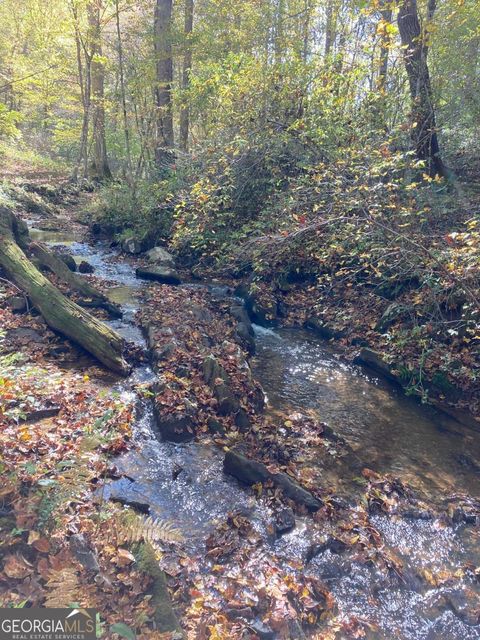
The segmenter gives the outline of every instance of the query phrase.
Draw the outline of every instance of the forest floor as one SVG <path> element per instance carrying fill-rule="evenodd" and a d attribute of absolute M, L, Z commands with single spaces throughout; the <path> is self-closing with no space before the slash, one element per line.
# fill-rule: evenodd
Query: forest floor
<path fill-rule="evenodd" d="M 432 513 L 432 508 L 393 478 L 385 478 L 367 469 L 359 470 L 362 481 L 359 503 L 350 505 L 326 487 L 304 453 L 314 444 L 325 451 L 343 447 L 336 440 L 331 441 L 324 425 L 307 415 L 264 415 L 262 393 L 249 368 L 244 337 L 238 333 L 238 310 L 232 310 L 230 301 L 216 299 L 206 289 L 192 290 L 153 284 L 140 293 L 142 304 L 135 323 L 145 331 L 156 382 L 142 382 L 133 375 L 125 381 L 111 375 L 75 346 L 50 330 L 39 315 L 21 308 L 22 295 L 5 279 L 0 282 L 0 440 L 2 477 L 0 523 L 2 535 L 0 585 L 1 606 L 66 606 L 74 603 L 99 609 L 104 637 L 173 639 L 178 636 L 175 619 L 166 615 L 158 575 L 138 549 L 138 542 L 152 542 L 153 564 L 159 563 L 167 577 L 174 606 L 190 639 L 282 637 L 361 638 L 376 624 L 353 616 L 338 618 L 331 592 L 323 583 L 299 571 L 298 560 L 289 563 L 267 551 L 260 535 L 244 512 L 231 512 L 208 537 L 200 558 L 185 551 L 173 523 L 149 520 L 139 504 L 106 500 L 101 486 L 124 475 L 117 465 L 117 456 L 139 447 L 133 433 L 140 402 L 152 401 L 158 429 L 181 441 L 193 438 L 220 451 L 235 449 L 260 465 L 235 471 L 252 485 L 251 498 L 270 513 L 272 538 L 293 518 L 307 519 L 320 541 L 310 554 L 320 553 L 319 546 L 353 550 L 358 557 L 374 564 L 385 580 L 402 574 L 401 561 L 389 554 L 368 513 Z M 65 206 L 54 203 L 42 226 L 86 238 L 86 228 L 71 221 L 86 202 L 68 193 Z M 306 287 L 286 290 L 281 300 L 285 320 L 295 325 L 308 319 L 309 291 Z M 458 497 L 439 518 L 476 522 L 479 505 Z M 426 583 L 478 579 L 478 568 L 466 565 L 460 575 L 422 576 Z M 257 299 L 257 311 L 269 321 L 268 292 Z M 373 332 L 371 315 L 355 332 L 364 337 Z M 36 199 L 31 211 L 23 200 L 20 205 L 26 219 L 38 214 Z M 112 284 L 93 275 L 87 277 L 105 290 Z M 121 258 L 133 269 L 143 261 L 129 257 Z M 470 609 L 474 625 L 478 603 L 475 599 Z M 346 289 L 346 305 L 358 303 Z M 349 306 L 343 308 L 344 323 L 349 323 Z M 159 611 L 169 623 L 163 629 Z M 11 299 L 21 306 L 14 311 Z"/>

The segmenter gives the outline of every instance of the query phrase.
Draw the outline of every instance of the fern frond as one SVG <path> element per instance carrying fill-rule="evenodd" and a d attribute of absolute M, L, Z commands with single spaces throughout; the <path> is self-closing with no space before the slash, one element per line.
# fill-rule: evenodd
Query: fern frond
<path fill-rule="evenodd" d="M 66 567 L 60 570 L 52 570 L 46 585 L 49 590 L 44 606 L 47 608 L 68 608 L 73 603 L 78 603 L 79 599 L 79 583 L 77 573 L 73 567 Z"/>
<path fill-rule="evenodd" d="M 82 438 L 77 451 L 75 459 L 69 459 L 59 464 L 62 466 L 59 478 L 63 492 L 66 498 L 79 493 L 84 490 L 94 476 L 95 472 L 91 465 L 91 454 L 102 445 L 98 438 L 91 436 Z"/>
<path fill-rule="evenodd" d="M 183 541 L 183 537 L 181 533 L 171 522 L 149 516 L 144 516 L 136 515 L 132 518 L 130 517 L 121 519 L 117 519 L 117 537 L 119 541 L 132 543 L 143 541 L 153 543 L 174 543 Z"/>

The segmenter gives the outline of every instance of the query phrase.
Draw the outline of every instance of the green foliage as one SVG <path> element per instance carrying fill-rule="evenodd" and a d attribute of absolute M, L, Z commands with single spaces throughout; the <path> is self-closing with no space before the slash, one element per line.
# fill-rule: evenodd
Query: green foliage
<path fill-rule="evenodd" d="M 94 220 L 115 233 L 119 239 L 129 235 L 133 232 L 140 237 L 150 236 L 152 242 L 168 235 L 171 227 L 174 206 L 169 182 L 152 183 L 148 181 L 139 181 L 133 190 L 126 182 L 108 184 L 97 191 L 90 207 L 90 212 Z"/>
<path fill-rule="evenodd" d="M 17 125 L 22 121 L 23 117 L 20 112 L 13 110 L 9 110 L 7 106 L 0 102 L 0 138 L 7 139 L 17 139 L 22 135 Z"/>
<path fill-rule="evenodd" d="M 118 635 L 123 638 L 126 638 L 126 640 L 135 640 L 136 636 L 135 631 L 125 624 L 126 623 L 119 622 L 110 625 L 110 632 Z"/>

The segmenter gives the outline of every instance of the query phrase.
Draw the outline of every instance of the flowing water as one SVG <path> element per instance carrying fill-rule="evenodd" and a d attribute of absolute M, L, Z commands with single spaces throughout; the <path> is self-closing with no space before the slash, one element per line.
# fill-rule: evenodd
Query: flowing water
<path fill-rule="evenodd" d="M 322 421 L 327 423 L 352 447 L 361 464 L 383 473 L 390 473 L 404 480 L 411 486 L 427 493 L 431 499 L 455 492 L 465 492 L 480 498 L 480 434 L 464 426 L 440 412 L 419 404 L 415 399 L 406 397 L 403 392 L 359 367 L 343 362 L 330 346 L 304 329 L 281 329 L 274 331 L 257 327 L 257 354 L 253 367 L 256 378 L 260 380 L 268 396 L 271 406 L 285 408 L 290 407 L 304 411 L 311 408 Z M 348 483 L 352 478 L 347 469 L 343 469 L 339 482 Z"/>
<path fill-rule="evenodd" d="M 311 411 L 350 446 L 352 455 L 341 461 L 334 459 L 329 463 L 313 449 L 309 458 L 323 470 L 326 484 L 353 501 L 362 467 L 394 475 L 435 502 L 442 503 L 451 493 L 480 497 L 480 435 L 440 413 L 419 405 L 385 382 L 355 366 L 345 364 L 330 346 L 303 329 L 271 329 L 256 328 L 257 353 L 252 364 L 254 374 L 264 387 L 271 411 Z M 394 581 L 371 564 L 360 563 L 354 552 L 336 554 L 328 549 L 306 564 L 304 571 L 325 581 L 336 599 L 341 614 L 371 621 L 377 625 L 366 637 L 384 640 L 480 640 L 480 626 L 474 624 L 473 601 L 480 596 L 479 584 L 460 573 L 454 581 L 422 580 L 421 575 L 444 576 L 458 572 L 466 565 L 480 566 L 480 543 L 478 527 L 462 524 L 447 526 L 437 519 L 421 520 L 379 515 L 370 517 L 371 523 L 382 537 L 386 548 L 403 562 L 404 578 Z M 223 453 L 211 445 L 191 443 L 179 445 L 158 441 L 150 408 L 140 402 L 135 437 L 139 448 L 118 459 L 117 466 L 126 476 L 107 487 L 107 495 L 149 506 L 152 515 L 174 520 L 187 539 L 187 551 L 201 556 L 208 533 L 234 509 L 246 513 L 264 540 L 265 551 L 286 559 L 304 560 L 312 539 L 308 518 L 298 519 L 296 529 L 273 542 L 266 531 L 273 515 L 253 498 L 250 492 L 222 473 Z M 109 295 L 125 309 L 124 318 L 110 323 L 127 338 L 141 343 L 143 339 L 133 320 L 142 283 L 135 276 L 130 265 L 110 259 L 115 255 L 107 246 L 82 244 L 75 238 L 32 230 L 32 236 L 49 243 L 66 244 L 75 258 L 88 260 L 95 268 L 95 274 L 114 283 Z M 153 372 L 147 367 L 136 370 L 130 380 L 117 386 L 122 393 L 131 394 L 132 382 L 153 380 Z"/>

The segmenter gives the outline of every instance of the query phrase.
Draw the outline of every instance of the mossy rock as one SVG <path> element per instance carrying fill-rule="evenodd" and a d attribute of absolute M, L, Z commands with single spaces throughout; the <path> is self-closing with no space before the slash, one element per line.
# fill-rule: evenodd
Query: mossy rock
<path fill-rule="evenodd" d="M 133 552 L 140 569 L 149 575 L 153 581 L 148 593 L 152 596 L 150 602 L 154 610 L 153 618 L 156 624 L 157 630 L 161 633 L 173 632 L 178 639 L 184 637 L 178 618 L 173 608 L 170 597 L 165 573 L 160 568 L 153 547 L 148 543 L 144 542 L 135 546 Z"/>

